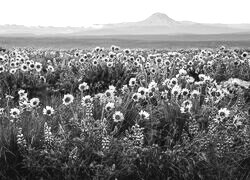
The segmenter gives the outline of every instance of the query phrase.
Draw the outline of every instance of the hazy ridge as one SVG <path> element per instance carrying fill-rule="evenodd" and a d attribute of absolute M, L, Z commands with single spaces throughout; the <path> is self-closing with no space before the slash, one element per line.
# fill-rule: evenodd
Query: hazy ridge
<path fill-rule="evenodd" d="M 115 35 L 159 35 L 194 34 L 221 34 L 244 33 L 250 33 L 250 24 L 211 24 L 199 23 L 187 21 L 177 21 L 169 17 L 165 14 L 161 13 L 154 13 L 149 17 L 144 20 L 137 22 L 129 22 L 113 24 L 96 24 L 95 27 L 55 27 L 31 26 L 31 27 L 20 25 L 0 25 L 0 35 L 3 36 L 87 36 L 94 35 L 92 36 Z"/>

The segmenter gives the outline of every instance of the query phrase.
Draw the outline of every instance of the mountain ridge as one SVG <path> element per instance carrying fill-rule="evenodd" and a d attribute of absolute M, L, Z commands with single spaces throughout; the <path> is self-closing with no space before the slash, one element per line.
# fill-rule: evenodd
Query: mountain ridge
<path fill-rule="evenodd" d="M 8 35 L 20 34 L 18 35 L 32 34 L 35 36 L 46 35 L 63 36 L 74 36 L 97 35 L 151 35 L 164 34 L 168 35 L 177 34 L 219 34 L 242 33 L 250 33 L 250 24 L 225 24 L 217 23 L 213 24 L 203 23 L 199 23 L 188 21 L 177 21 L 171 18 L 167 15 L 163 13 L 158 12 L 153 14 L 147 18 L 141 21 L 135 22 L 130 22 L 103 24 L 95 24 L 94 27 L 71 27 L 69 26 L 65 27 L 43 26 L 35 26 L 13 25 L 0 25 L 0 35 Z"/>

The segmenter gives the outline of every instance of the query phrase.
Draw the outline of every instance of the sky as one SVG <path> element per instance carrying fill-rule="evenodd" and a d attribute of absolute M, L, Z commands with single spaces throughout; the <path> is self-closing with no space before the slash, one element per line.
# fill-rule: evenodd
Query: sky
<path fill-rule="evenodd" d="M 250 0 L 172 0 L 0 0 L 0 24 L 13 24 L 31 26 L 72 26 L 76 27 L 89 26 L 95 24 L 101 24 L 125 22 L 134 22 L 146 19 L 148 17 L 152 14 L 158 12 L 164 13 L 175 20 L 181 21 L 184 20 L 192 21 L 202 23 L 226 23 L 231 24 L 246 23 L 250 23 Z"/>

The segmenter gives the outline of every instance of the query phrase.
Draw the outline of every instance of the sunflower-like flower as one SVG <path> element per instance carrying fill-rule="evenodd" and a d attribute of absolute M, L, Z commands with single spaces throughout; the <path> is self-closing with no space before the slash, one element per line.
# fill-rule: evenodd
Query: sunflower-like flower
<path fill-rule="evenodd" d="M 200 81 L 204 82 L 206 80 L 207 76 L 203 74 L 199 74 L 198 77 L 199 77 Z"/>
<path fill-rule="evenodd" d="M 69 94 L 65 94 L 67 95 L 64 95 L 63 100 L 63 104 L 67 106 L 68 105 L 72 103 L 74 99 L 73 95 Z"/>
<path fill-rule="evenodd" d="M 114 64 L 111 60 L 110 62 L 107 62 L 107 67 L 109 68 L 113 67 L 113 63 Z"/>
<path fill-rule="evenodd" d="M 169 83 L 170 86 L 174 86 L 178 84 L 178 82 L 177 78 L 172 78 Z"/>
<path fill-rule="evenodd" d="M 110 102 L 106 104 L 105 109 L 108 113 L 109 112 L 112 111 L 115 107 L 114 103 Z"/>
<path fill-rule="evenodd" d="M 38 106 L 40 102 L 39 98 L 32 98 L 30 101 L 30 106 L 34 108 Z"/>
<path fill-rule="evenodd" d="M 186 76 L 186 79 L 187 83 L 191 83 L 190 84 L 194 82 L 196 80 L 194 78 L 190 76 Z"/>
<path fill-rule="evenodd" d="M 155 60 L 155 63 L 159 65 L 161 64 L 163 60 L 162 59 L 161 57 L 157 57 Z"/>
<path fill-rule="evenodd" d="M 172 88 L 171 93 L 171 94 L 175 96 L 176 98 L 181 92 L 181 87 L 177 85 L 176 85 Z"/>
<path fill-rule="evenodd" d="M 8 71 L 12 74 L 15 74 L 17 70 L 16 68 L 13 68 Z"/>
<path fill-rule="evenodd" d="M 190 107 L 191 109 L 192 105 L 192 102 L 189 100 L 185 100 L 182 104 L 183 107 Z"/>
<path fill-rule="evenodd" d="M 47 70 L 51 72 L 54 72 L 55 70 L 53 66 L 52 65 L 48 65 Z"/>
<path fill-rule="evenodd" d="M 226 108 L 221 108 L 218 112 L 218 114 L 221 119 L 225 119 L 225 118 L 229 117 L 230 113 L 230 111 Z"/>
<path fill-rule="evenodd" d="M 149 119 L 150 114 L 148 112 L 141 110 L 139 113 L 140 117 L 143 119 Z"/>
<path fill-rule="evenodd" d="M 197 98 L 200 94 L 201 93 L 197 90 L 193 90 L 191 93 L 191 97 L 193 98 Z"/>
<path fill-rule="evenodd" d="M 144 87 L 139 87 L 138 90 L 138 94 L 139 92 L 141 96 L 139 96 L 143 99 L 145 99 L 148 92 L 148 89 Z"/>
<path fill-rule="evenodd" d="M 35 64 L 34 63 L 30 63 L 29 65 L 29 69 L 32 70 L 35 68 Z"/>
<path fill-rule="evenodd" d="M 80 64 L 84 64 L 86 61 L 87 60 L 83 57 L 82 57 L 78 60 Z"/>
<path fill-rule="evenodd" d="M 16 65 L 14 61 L 12 61 L 11 63 L 10 61 L 10 66 L 11 68 L 15 68 Z"/>
<path fill-rule="evenodd" d="M 141 94 L 139 93 L 134 93 L 132 96 L 132 98 L 134 102 L 138 102 L 141 97 Z"/>
<path fill-rule="evenodd" d="M 85 105 L 92 103 L 93 99 L 90 95 L 86 95 L 88 96 L 84 96 L 81 101 L 81 105 L 83 106 L 87 106 Z"/>
<path fill-rule="evenodd" d="M 190 113 L 192 106 L 192 102 L 189 100 L 185 100 L 182 104 L 180 109 L 181 111 L 181 113 L 188 113 L 189 112 Z"/>
<path fill-rule="evenodd" d="M 193 66 L 193 61 L 189 60 L 191 61 L 188 61 L 188 64 L 187 62 L 188 66 Z"/>
<path fill-rule="evenodd" d="M 118 111 L 117 111 L 113 114 L 113 118 L 114 122 L 120 122 L 124 120 L 124 116 L 122 112 Z"/>
<path fill-rule="evenodd" d="M 29 67 L 29 65 L 31 62 L 32 61 L 28 60 L 25 62 Z"/>
<path fill-rule="evenodd" d="M 109 52 L 109 58 L 112 59 L 116 57 L 116 54 L 113 52 Z"/>
<path fill-rule="evenodd" d="M 35 65 L 35 69 L 37 72 L 41 72 L 42 68 L 42 64 L 38 62 L 36 62 Z"/>
<path fill-rule="evenodd" d="M 21 70 L 21 71 L 26 72 L 29 70 L 27 64 L 23 64 L 25 63 L 21 64 L 21 68 L 20 66 Z"/>
<path fill-rule="evenodd" d="M 241 58 L 245 58 L 249 55 L 248 54 L 247 52 L 243 52 L 241 56 L 243 57 Z"/>
<path fill-rule="evenodd" d="M 114 90 L 110 89 L 109 89 L 107 90 L 106 90 L 104 94 L 107 98 L 112 98 L 110 99 L 114 98 Z"/>
<path fill-rule="evenodd" d="M 83 92 L 84 91 L 89 89 L 89 87 L 87 83 L 86 82 L 82 82 L 84 83 L 79 84 L 78 89 Z"/>
<path fill-rule="evenodd" d="M 46 106 L 43 110 L 43 114 L 49 116 L 53 115 L 54 113 L 54 109 L 50 106 Z"/>
<path fill-rule="evenodd" d="M 156 69 L 153 67 L 151 67 L 150 72 L 154 75 L 156 73 Z"/>
<path fill-rule="evenodd" d="M 18 91 L 19 98 L 20 97 L 25 96 L 25 90 L 21 89 Z"/>
<path fill-rule="evenodd" d="M 13 118 L 18 118 L 20 114 L 20 110 L 16 108 L 12 108 L 10 111 L 10 116 Z"/>
<path fill-rule="evenodd" d="M 129 81 L 129 85 L 130 87 L 134 87 L 136 84 L 136 78 L 131 78 Z"/>
<path fill-rule="evenodd" d="M 110 90 L 114 92 L 116 91 L 116 87 L 112 85 L 110 85 L 109 87 L 109 91 Z"/>
<path fill-rule="evenodd" d="M 219 90 L 216 90 L 216 96 L 219 100 L 220 99 L 224 97 L 224 94 L 222 90 L 221 89 L 217 89 Z"/>
<path fill-rule="evenodd" d="M 2 65 L 0 65 L 0 73 L 3 73 L 5 71 L 5 67 Z"/>
<path fill-rule="evenodd" d="M 149 83 L 148 87 L 149 91 L 150 91 L 154 92 L 158 90 L 158 86 L 156 82 L 154 81 L 153 81 Z"/>
<path fill-rule="evenodd" d="M 128 55 L 129 54 L 131 53 L 131 50 L 129 49 L 124 49 L 124 53 Z"/>
<path fill-rule="evenodd" d="M 95 58 L 92 62 L 93 65 L 96 66 L 98 65 L 98 62 Z"/>
<path fill-rule="evenodd" d="M 183 90 L 182 88 L 181 94 L 183 97 L 187 97 L 189 94 L 189 89 L 185 88 Z"/>
<path fill-rule="evenodd" d="M 169 65 L 170 67 L 171 62 L 167 59 L 165 60 L 164 61 L 164 65 L 168 67 Z"/>
<path fill-rule="evenodd" d="M 179 75 L 183 76 L 187 75 L 187 71 L 182 68 L 182 69 L 179 70 Z"/>

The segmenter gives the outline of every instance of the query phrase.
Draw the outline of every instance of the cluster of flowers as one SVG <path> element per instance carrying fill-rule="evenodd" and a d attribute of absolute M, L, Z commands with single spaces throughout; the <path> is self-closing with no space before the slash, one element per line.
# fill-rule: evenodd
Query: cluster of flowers
<path fill-rule="evenodd" d="M 121 66 L 131 73 L 132 77 L 122 84 L 121 88 L 111 84 L 107 84 L 108 88 L 93 95 L 91 83 L 84 82 L 83 77 L 77 76 L 71 85 L 77 85 L 78 93 L 65 93 L 61 96 L 53 97 L 59 104 L 42 103 L 43 99 L 36 97 L 28 98 L 28 93 L 23 89 L 18 89 L 19 103 L 9 109 L 8 102 L 15 97 L 6 96 L 7 106 L 0 109 L 0 115 L 8 117 L 11 123 L 18 126 L 17 133 L 18 144 L 24 147 L 28 145 L 23 132 L 22 126 L 19 126 L 24 112 L 29 112 L 33 117 L 41 116 L 45 118 L 43 129 L 45 144 L 53 144 L 55 134 L 62 134 L 71 131 L 69 137 L 75 132 L 69 128 L 69 120 L 62 119 L 62 114 L 68 113 L 74 124 L 79 124 L 81 132 L 80 138 L 91 137 L 91 133 L 97 135 L 102 151 L 109 151 L 113 141 L 119 137 L 124 145 L 135 148 L 142 149 L 152 145 L 155 131 L 166 131 L 173 132 L 172 141 L 180 131 L 179 119 L 183 119 L 183 127 L 187 127 L 190 138 L 184 133 L 177 143 L 186 141 L 192 145 L 199 141 L 201 148 L 214 141 L 217 147 L 218 154 L 228 151 L 234 145 L 233 132 L 238 132 L 237 137 L 244 141 L 247 148 L 248 130 L 250 125 L 247 120 L 250 116 L 250 109 L 243 94 L 249 91 L 249 87 L 234 82 L 230 83 L 224 83 L 228 78 L 242 76 L 246 81 L 250 81 L 250 55 L 246 52 L 239 52 L 232 50 L 225 51 L 225 47 L 215 50 L 192 50 L 185 52 L 156 52 L 140 50 L 121 49 L 113 45 L 110 50 L 98 47 L 90 51 L 85 50 L 59 51 L 49 51 L 25 49 L 12 51 L 0 57 L 0 75 L 4 77 L 6 72 L 16 76 L 21 76 L 18 72 L 45 78 L 42 83 L 46 83 L 46 79 L 61 69 L 66 69 L 66 74 L 59 76 L 66 76 L 77 69 L 83 74 L 88 70 L 97 71 L 103 69 L 115 73 L 114 69 Z M 54 133 L 51 122 L 55 115 L 60 120 L 59 129 L 60 133 Z M 70 158 L 76 160 L 80 151 L 78 147 L 71 148 Z M 177 145 L 171 150 L 173 145 L 169 142 L 168 153 L 182 147 Z M 165 129 L 168 125 L 176 130 Z M 39 57 L 44 57 L 43 61 L 35 59 Z M 157 127 L 161 123 L 167 123 L 161 127 Z"/>

